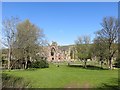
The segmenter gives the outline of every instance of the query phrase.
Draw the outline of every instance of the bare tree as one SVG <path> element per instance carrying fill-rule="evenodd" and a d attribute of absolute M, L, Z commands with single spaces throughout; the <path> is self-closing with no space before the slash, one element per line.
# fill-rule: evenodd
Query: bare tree
<path fill-rule="evenodd" d="M 2 25 L 3 23 L 2 34 L 3 34 L 2 41 L 3 47 L 4 45 L 7 49 L 8 47 L 8 69 L 10 69 L 10 63 L 12 54 L 13 44 L 15 40 L 16 32 L 16 27 L 19 21 L 19 18 L 15 17 L 11 17 L 9 20 L 8 18 L 4 19 Z"/>
<path fill-rule="evenodd" d="M 97 32 L 96 34 L 97 38 L 99 38 L 102 42 L 103 43 L 107 44 L 106 45 L 106 49 L 108 49 L 108 53 L 107 51 L 108 54 L 109 68 L 112 69 L 112 60 L 114 56 L 117 51 L 118 36 L 118 28 L 119 30 L 118 20 L 116 18 L 110 17 L 105 17 L 104 19 L 103 17 L 103 22 L 101 23 L 102 29 Z"/>
<path fill-rule="evenodd" d="M 91 59 L 90 44 L 90 37 L 88 36 L 84 36 L 82 37 L 78 37 L 78 38 L 75 43 L 76 45 L 75 46 L 77 51 L 77 55 L 78 59 L 79 59 L 84 61 L 84 65 L 85 69 L 87 66 L 86 66 L 88 58 L 89 59 Z"/>

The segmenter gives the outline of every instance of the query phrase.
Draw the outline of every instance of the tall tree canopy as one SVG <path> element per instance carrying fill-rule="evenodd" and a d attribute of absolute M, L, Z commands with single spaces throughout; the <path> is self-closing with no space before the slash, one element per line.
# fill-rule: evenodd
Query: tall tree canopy
<path fill-rule="evenodd" d="M 16 41 L 14 45 L 15 49 L 16 47 L 15 53 L 18 53 L 14 55 L 16 56 L 15 57 L 18 59 L 24 59 L 25 61 L 25 68 L 27 68 L 27 64 L 28 60 L 30 60 L 32 58 L 36 58 L 36 55 L 39 54 L 40 54 L 40 50 L 42 47 L 40 49 L 40 47 L 43 43 L 44 34 L 43 34 L 42 30 L 38 28 L 38 27 L 33 24 L 27 19 L 28 20 L 26 20 L 23 22 L 19 23 L 19 25 L 17 27 Z"/>
<path fill-rule="evenodd" d="M 103 18 L 103 20 L 101 24 L 102 28 L 102 29 L 96 32 L 96 37 L 98 41 L 99 38 L 99 43 L 101 43 L 102 46 L 103 44 L 104 42 L 104 44 L 105 45 L 100 47 L 104 47 L 102 48 L 104 49 L 100 48 L 104 51 L 105 50 L 107 50 L 107 52 L 102 52 L 107 55 L 108 55 L 109 67 L 111 70 L 112 68 L 112 60 L 114 56 L 117 51 L 118 47 L 117 49 L 118 39 L 118 28 L 119 30 L 118 20 L 116 18 L 110 17 L 107 17 Z"/>
<path fill-rule="evenodd" d="M 2 23 L 3 26 L 2 31 L 3 37 L 2 38 L 2 42 L 3 46 L 7 47 L 8 49 L 8 56 L 7 54 L 8 58 L 8 69 L 10 69 L 10 63 L 11 65 L 10 61 L 11 63 L 11 59 L 13 52 L 13 45 L 15 41 L 17 31 L 16 28 L 20 20 L 18 20 L 20 19 L 16 17 L 13 17 L 9 18 L 5 18 Z"/>

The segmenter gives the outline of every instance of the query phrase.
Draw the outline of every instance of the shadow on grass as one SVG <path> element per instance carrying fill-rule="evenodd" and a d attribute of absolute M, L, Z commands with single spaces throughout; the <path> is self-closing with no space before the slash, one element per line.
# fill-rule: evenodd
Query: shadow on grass
<path fill-rule="evenodd" d="M 100 89 L 109 90 L 120 90 L 120 78 L 113 78 L 115 79 L 110 79 L 112 80 L 108 83 L 101 83 L 103 84 L 99 87 L 97 87 L 97 90 L 102 90 Z"/>
<path fill-rule="evenodd" d="M 6 74 L 7 73 L 2 73 L 2 89 L 9 88 L 25 88 L 29 86 L 29 82 L 24 81 L 24 79 L 23 78 L 10 75 Z"/>
<path fill-rule="evenodd" d="M 70 67 L 74 67 L 86 69 L 91 70 L 109 70 L 106 68 L 102 68 L 98 66 L 88 65 L 87 64 L 87 68 L 84 68 L 83 65 L 76 64 L 67 65 Z"/>
<path fill-rule="evenodd" d="M 25 71 L 34 71 L 40 69 L 38 68 L 27 68 L 29 69 L 25 69 Z"/>

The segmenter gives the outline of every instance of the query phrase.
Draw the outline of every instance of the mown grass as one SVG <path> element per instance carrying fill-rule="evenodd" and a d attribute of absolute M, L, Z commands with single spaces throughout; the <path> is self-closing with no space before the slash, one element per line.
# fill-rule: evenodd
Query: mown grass
<path fill-rule="evenodd" d="M 61 64 L 58 68 L 56 65 L 52 64 L 50 64 L 49 68 L 40 69 L 20 70 L 13 70 L 9 72 L 7 71 L 2 72 L 16 77 L 21 77 L 25 80 L 23 81 L 29 82 L 29 86 L 27 87 L 36 88 L 100 88 L 110 86 L 117 87 L 118 85 L 118 68 L 117 70 L 113 70 L 95 69 L 89 69 L 89 67 L 86 69 L 84 69 L 80 67 L 68 67 L 67 65 Z"/>

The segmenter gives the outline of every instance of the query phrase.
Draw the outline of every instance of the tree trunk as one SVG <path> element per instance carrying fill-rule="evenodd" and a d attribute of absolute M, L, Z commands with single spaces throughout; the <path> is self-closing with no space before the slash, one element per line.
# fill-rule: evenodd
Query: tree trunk
<path fill-rule="evenodd" d="M 103 68 L 102 65 L 103 65 L 103 61 L 101 61 L 101 70 Z"/>
<path fill-rule="evenodd" d="M 25 58 L 25 69 L 27 69 L 27 58 Z"/>
<path fill-rule="evenodd" d="M 86 62 L 84 64 L 84 68 L 87 68 L 86 64 L 87 62 L 86 58 L 84 62 Z"/>
<path fill-rule="evenodd" d="M 8 56 L 8 70 L 12 69 L 10 67 L 11 62 L 10 64 L 11 58 L 11 49 L 9 47 Z"/>
<path fill-rule="evenodd" d="M 112 69 L 112 58 L 110 56 L 109 61 L 109 68 Z"/>
<path fill-rule="evenodd" d="M 8 58 L 8 70 L 10 70 L 10 58 Z"/>

